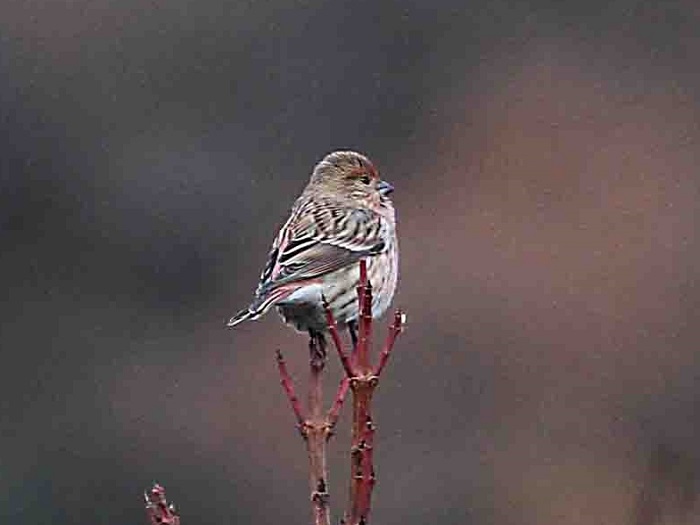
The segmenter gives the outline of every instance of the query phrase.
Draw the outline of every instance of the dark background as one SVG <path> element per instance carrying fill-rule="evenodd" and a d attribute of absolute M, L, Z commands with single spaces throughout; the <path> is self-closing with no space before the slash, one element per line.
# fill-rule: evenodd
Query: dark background
<path fill-rule="evenodd" d="M 10 524 L 144 524 L 141 491 L 157 479 L 177 503 L 185 524 L 309 522 L 305 455 L 277 379 L 273 351 L 284 348 L 297 378 L 304 375 L 305 340 L 280 324 L 275 315 L 228 332 L 222 323 L 249 299 L 271 241 L 316 161 L 333 148 L 355 148 L 367 153 L 396 188 L 402 254 L 398 304 L 407 310 L 409 322 L 376 400 L 378 433 L 375 521 L 384 524 L 466 523 L 503 525 L 696 523 L 700 514 L 699 291 L 700 11 L 697 1 L 641 2 L 372 1 L 4 0 L 0 6 L 0 286 L 2 290 L 0 350 L 0 522 Z M 331 489 L 336 517 L 346 497 L 347 419 L 332 447 Z"/>

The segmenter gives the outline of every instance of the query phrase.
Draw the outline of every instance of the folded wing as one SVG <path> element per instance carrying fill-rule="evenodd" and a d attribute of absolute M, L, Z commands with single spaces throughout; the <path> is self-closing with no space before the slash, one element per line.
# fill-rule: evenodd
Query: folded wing
<path fill-rule="evenodd" d="M 377 254 L 385 249 L 383 220 L 379 215 L 367 210 L 343 207 L 331 202 L 321 202 L 313 201 L 296 208 L 274 242 L 256 294 L 257 299 L 262 299 L 277 290 L 291 287 L 292 291 L 327 274 L 353 264 L 364 257 Z"/>

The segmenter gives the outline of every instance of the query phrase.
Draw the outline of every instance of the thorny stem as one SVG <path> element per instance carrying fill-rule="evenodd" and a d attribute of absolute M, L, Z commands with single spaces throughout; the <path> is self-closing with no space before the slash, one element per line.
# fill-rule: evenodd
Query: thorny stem
<path fill-rule="evenodd" d="M 358 343 L 352 359 L 348 359 L 338 335 L 335 321 L 329 308 L 325 304 L 329 330 L 344 368 L 350 388 L 353 393 L 353 407 L 350 496 L 349 508 L 344 521 L 347 525 L 364 525 L 368 523 L 375 477 L 373 453 L 375 427 L 371 412 L 371 401 L 379 380 L 379 376 L 386 365 L 394 346 L 395 341 L 405 324 L 405 315 L 400 311 L 396 313 L 380 355 L 378 365 L 373 370 L 369 365 L 369 353 L 372 318 L 372 289 L 367 277 L 366 264 L 363 259 L 360 263 L 360 282 L 357 288 L 360 308 L 360 319 Z"/>
<path fill-rule="evenodd" d="M 323 415 L 322 386 L 322 373 L 325 367 L 326 355 L 322 339 L 316 339 L 312 337 L 310 344 L 310 370 L 308 404 L 310 416 L 305 423 L 305 437 L 310 466 L 310 484 L 311 498 L 314 515 L 314 524 L 319 525 L 330 525 L 330 514 L 328 502 L 327 479 L 326 446 L 329 432 L 327 418 Z"/>
<path fill-rule="evenodd" d="M 302 428 L 305 422 L 305 418 L 302 411 L 300 402 L 295 392 L 292 380 L 287 369 L 286 364 L 281 351 L 278 349 L 276 352 L 276 356 L 280 378 L 280 382 L 290 402 L 291 407 L 294 413 L 299 429 L 303 432 Z"/>
<path fill-rule="evenodd" d="M 353 418 L 351 456 L 350 516 L 349 524 L 353 525 L 368 522 L 372 492 L 375 482 L 375 476 L 373 462 L 374 425 L 372 420 L 370 404 L 376 383 L 368 376 L 362 376 L 351 379 L 351 387 L 353 394 Z"/>
<path fill-rule="evenodd" d="M 381 352 L 377 366 L 373 369 L 369 367 L 369 348 L 372 320 L 372 289 L 367 277 L 366 261 L 360 260 L 360 282 L 357 288 L 360 310 L 359 337 L 351 359 L 346 353 L 330 308 L 324 299 L 323 305 L 326 311 L 327 325 L 346 375 L 341 381 L 330 409 L 324 416 L 322 406 L 322 373 L 325 366 L 326 352 L 323 338 L 311 338 L 310 372 L 308 401 L 310 417 L 305 416 L 281 351 L 276 353 L 280 382 L 289 401 L 301 434 L 306 443 L 310 466 L 311 499 L 315 525 L 330 525 L 330 511 L 328 501 L 326 451 L 327 443 L 332 435 L 348 390 L 353 391 L 353 411 L 351 461 L 351 481 L 349 510 L 341 521 L 342 525 L 367 525 L 375 479 L 373 460 L 373 451 L 375 427 L 371 414 L 371 401 L 379 380 L 380 375 L 387 363 L 396 339 L 405 325 L 406 318 L 403 312 L 397 311 Z M 173 506 L 167 502 L 164 488 L 155 483 L 152 488 L 144 493 L 150 525 L 180 525 L 180 519 Z"/>
<path fill-rule="evenodd" d="M 384 345 L 380 354 L 379 361 L 373 374 L 379 377 L 387 363 L 397 337 L 404 328 L 406 321 L 406 314 L 401 310 L 397 310 L 394 315 L 394 319 L 391 325 Z"/>
<path fill-rule="evenodd" d="M 350 386 L 350 382 L 348 378 L 344 377 L 339 384 L 333 404 L 328 414 L 328 422 L 331 428 L 330 429 L 331 433 L 333 433 L 344 401 Z"/>
<path fill-rule="evenodd" d="M 405 315 L 400 311 L 396 313 L 380 355 L 377 366 L 372 368 L 369 363 L 369 352 L 372 323 L 372 287 L 367 278 L 367 264 L 363 259 L 360 263 L 360 282 L 357 288 L 360 309 L 359 322 L 359 337 L 352 356 L 348 356 L 341 339 L 333 314 L 324 299 L 327 326 L 346 376 L 339 384 L 332 406 L 324 416 L 322 405 L 322 375 L 325 365 L 325 349 L 314 345 L 323 345 L 323 339 L 312 337 L 310 345 L 311 352 L 308 403 L 308 417 L 303 411 L 281 353 L 276 354 L 282 386 L 288 398 L 306 445 L 309 458 L 311 498 L 315 525 L 330 525 L 330 513 L 328 501 L 326 451 L 327 443 L 333 433 L 344 400 L 349 389 L 353 391 L 353 406 L 350 497 L 349 508 L 342 523 L 349 525 L 368 525 L 371 498 L 375 480 L 373 453 L 375 427 L 371 412 L 371 401 L 381 373 L 386 365 L 394 346 L 395 341 L 405 324 Z"/>
<path fill-rule="evenodd" d="M 277 360 L 280 377 L 280 382 L 293 410 L 302 437 L 305 441 L 309 463 L 310 498 L 313 512 L 314 525 L 330 525 L 330 511 L 328 502 L 326 448 L 333 427 L 329 423 L 329 416 L 324 416 L 322 412 L 322 375 L 325 365 L 325 350 L 320 348 L 321 342 L 312 338 L 310 344 L 310 369 L 308 399 L 308 416 L 305 415 L 300 402 L 295 392 L 294 385 L 281 352 L 277 349 Z"/>
<path fill-rule="evenodd" d="M 327 326 L 342 365 L 345 372 L 348 377 L 352 375 L 352 365 L 341 339 L 339 333 L 335 320 L 327 302 L 323 297 L 323 304 L 326 315 Z"/>

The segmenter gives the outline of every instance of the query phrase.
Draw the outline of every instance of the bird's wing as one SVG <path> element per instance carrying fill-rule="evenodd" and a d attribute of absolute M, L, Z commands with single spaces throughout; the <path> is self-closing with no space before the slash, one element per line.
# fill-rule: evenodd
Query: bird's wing
<path fill-rule="evenodd" d="M 383 239 L 385 226 L 380 216 L 372 211 L 345 207 L 336 203 L 311 201 L 297 206 L 273 243 L 266 267 L 262 274 L 257 294 L 260 298 L 283 286 L 295 283 L 307 282 L 354 263 L 363 257 L 379 253 L 386 247 Z"/>

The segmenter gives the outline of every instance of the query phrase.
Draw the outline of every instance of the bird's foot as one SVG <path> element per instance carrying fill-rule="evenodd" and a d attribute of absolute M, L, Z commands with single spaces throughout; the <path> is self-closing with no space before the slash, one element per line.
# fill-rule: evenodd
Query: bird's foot
<path fill-rule="evenodd" d="M 314 332 L 310 332 L 309 346 L 311 366 L 315 369 L 320 370 L 324 368 L 327 355 L 325 338 L 322 333 Z"/>

